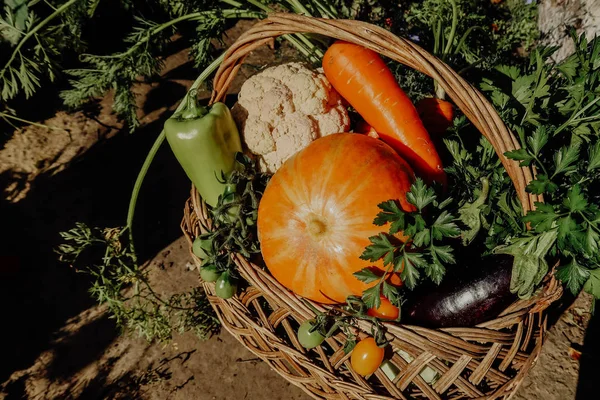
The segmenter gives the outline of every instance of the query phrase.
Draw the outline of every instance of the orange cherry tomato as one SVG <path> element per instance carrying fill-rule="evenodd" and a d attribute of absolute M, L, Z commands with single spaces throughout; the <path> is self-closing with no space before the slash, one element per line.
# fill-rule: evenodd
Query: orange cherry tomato
<path fill-rule="evenodd" d="M 377 345 L 375 340 L 373 337 L 369 337 L 358 342 L 352 351 L 351 360 L 351 365 L 355 372 L 362 376 L 366 376 L 375 372 L 383 361 L 385 350 Z"/>
<path fill-rule="evenodd" d="M 436 98 L 429 97 L 423 99 L 416 104 L 417 109 L 424 126 L 431 135 L 442 135 L 452 124 L 454 116 L 454 110 L 453 106 L 450 102 Z"/>
<path fill-rule="evenodd" d="M 381 303 L 379 307 L 375 309 L 376 308 L 371 308 L 367 311 L 367 315 L 378 318 L 388 320 L 396 320 L 399 315 L 399 308 L 395 306 L 385 297 L 381 296 Z"/>
<path fill-rule="evenodd" d="M 401 278 L 399 273 L 397 273 L 393 272 L 395 273 L 390 273 L 386 279 L 387 283 L 388 283 L 396 287 L 400 287 L 403 286 L 403 282 Z"/>

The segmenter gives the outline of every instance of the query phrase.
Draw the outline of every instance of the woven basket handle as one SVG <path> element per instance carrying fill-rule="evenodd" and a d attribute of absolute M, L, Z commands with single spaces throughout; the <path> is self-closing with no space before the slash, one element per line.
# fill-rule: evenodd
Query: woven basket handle
<path fill-rule="evenodd" d="M 302 33 L 318 34 L 364 46 L 376 52 L 425 74 L 436 80 L 454 102 L 484 136 L 489 140 L 513 182 L 525 213 L 534 209 L 534 202 L 541 202 L 542 198 L 525 191 L 526 186 L 535 176 L 531 168 L 519 167 L 518 162 L 505 158 L 504 152 L 519 149 L 520 145 L 517 139 L 506 127 L 494 108 L 482 94 L 443 62 L 417 45 L 405 39 L 396 36 L 381 27 L 361 21 L 313 18 L 289 13 L 275 13 L 257 23 L 237 39 L 227 50 L 223 62 L 215 75 L 211 103 L 219 101 L 223 98 L 247 55 L 257 48 L 270 42 L 274 38 L 285 34 Z"/>

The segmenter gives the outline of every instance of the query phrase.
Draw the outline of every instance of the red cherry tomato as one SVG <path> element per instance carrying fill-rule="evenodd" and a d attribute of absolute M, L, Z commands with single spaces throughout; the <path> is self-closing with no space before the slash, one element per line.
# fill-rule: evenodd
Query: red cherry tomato
<path fill-rule="evenodd" d="M 371 308 L 367 311 L 367 315 L 378 318 L 388 320 L 396 320 L 399 316 L 399 308 L 395 306 L 385 297 L 381 296 L 381 303 L 379 307 L 375 309 L 376 308 Z"/>
<path fill-rule="evenodd" d="M 353 348 L 351 359 L 351 365 L 355 372 L 362 376 L 366 376 L 372 374 L 378 369 L 382 362 L 384 357 L 384 349 L 378 346 L 377 345 L 375 340 L 372 336 L 362 340 Z"/>

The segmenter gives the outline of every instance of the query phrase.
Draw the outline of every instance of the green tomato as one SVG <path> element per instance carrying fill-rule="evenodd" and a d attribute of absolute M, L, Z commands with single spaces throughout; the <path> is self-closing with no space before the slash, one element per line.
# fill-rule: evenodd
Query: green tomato
<path fill-rule="evenodd" d="M 221 275 L 220 270 L 219 272 L 216 266 L 212 264 L 209 264 L 202 267 L 201 266 L 200 272 L 200 276 L 203 281 L 208 282 L 216 282 Z"/>
<path fill-rule="evenodd" d="M 308 320 L 301 324 L 298 330 L 298 339 L 301 345 L 306 348 L 309 349 L 319 346 L 323 342 L 325 338 L 318 330 L 312 332 L 310 331 L 315 325 L 315 320 Z"/>
<path fill-rule="evenodd" d="M 239 196 L 237 193 L 237 188 L 235 184 L 227 184 L 224 191 L 222 195 L 222 205 L 230 204 L 238 200 Z M 229 224 L 236 221 L 238 215 L 240 211 L 240 206 L 233 206 L 228 209 L 226 213 L 220 216 L 220 221 L 224 223 Z"/>
<path fill-rule="evenodd" d="M 229 204 L 235 201 L 237 197 L 237 188 L 235 184 L 227 184 L 223 193 L 223 204 Z"/>
<path fill-rule="evenodd" d="M 231 279 L 228 272 L 223 272 L 216 281 L 215 290 L 217 296 L 224 299 L 228 299 L 232 297 L 236 293 L 237 289 L 237 283 Z"/>
<path fill-rule="evenodd" d="M 254 209 L 250 215 L 246 217 L 246 222 L 247 226 L 252 226 L 256 224 L 258 214 L 256 209 L 255 211 Z"/>
<path fill-rule="evenodd" d="M 213 239 L 201 239 L 198 235 L 195 239 L 192 246 L 192 250 L 194 254 L 200 259 L 204 259 L 208 258 L 208 254 L 213 252 L 212 244 L 213 246 Z"/>

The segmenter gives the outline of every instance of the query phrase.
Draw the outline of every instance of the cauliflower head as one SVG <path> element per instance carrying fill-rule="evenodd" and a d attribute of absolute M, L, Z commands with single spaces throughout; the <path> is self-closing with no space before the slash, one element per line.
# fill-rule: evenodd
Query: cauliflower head
<path fill-rule="evenodd" d="M 267 68 L 245 81 L 238 95 L 238 101 L 232 110 L 235 120 L 239 127 L 248 150 L 258 157 L 261 170 L 273 173 L 291 156 L 308 145 L 312 141 L 320 137 L 339 132 L 348 132 L 350 125 L 349 115 L 341 97 L 330 84 L 321 69 L 314 70 L 302 63 L 294 62 Z"/>

